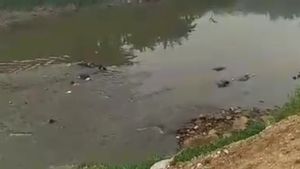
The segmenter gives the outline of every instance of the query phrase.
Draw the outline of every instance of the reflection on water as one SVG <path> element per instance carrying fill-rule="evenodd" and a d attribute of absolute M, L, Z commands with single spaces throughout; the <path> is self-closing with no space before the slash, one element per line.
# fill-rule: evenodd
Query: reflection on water
<path fill-rule="evenodd" d="M 96 62 L 103 62 L 107 64 L 122 64 L 127 62 L 128 56 L 134 57 L 133 50 L 142 51 L 146 49 L 152 49 L 161 44 L 165 47 L 181 44 L 182 39 L 187 39 L 190 33 L 195 27 L 194 20 L 213 8 L 224 8 L 229 6 L 235 1 L 231 0 L 222 1 L 222 3 L 206 0 L 201 1 L 191 0 L 188 3 L 180 0 L 174 0 L 157 3 L 152 3 L 147 6 L 137 6 L 133 5 L 103 9 L 96 8 L 83 10 L 76 14 L 59 18 L 53 18 L 46 21 L 42 19 L 33 21 L 34 22 L 21 25 L 17 25 L 7 32 L 0 33 L 0 55 L 2 61 L 16 59 L 21 59 L 39 57 L 47 57 L 67 54 L 73 56 L 75 60 L 80 60 L 84 59 Z"/>
<path fill-rule="evenodd" d="M 300 1 L 289 0 L 292 2 L 287 2 L 283 0 L 270 1 L 246 0 L 224 0 L 220 1 L 214 0 L 190 0 L 186 1 L 178 0 L 169 0 L 165 1 L 156 1 L 151 3 L 135 5 L 132 4 L 118 7 L 100 8 L 84 9 L 78 13 L 70 15 L 66 14 L 60 18 L 36 19 L 30 23 L 20 24 L 16 25 L 8 31 L 0 32 L 0 55 L 1 61 L 15 60 L 42 57 L 69 55 L 73 56 L 75 61 L 84 59 L 92 61 L 118 65 L 128 63 L 128 59 L 134 57 L 134 50 L 142 51 L 146 49 L 153 49 L 160 45 L 167 47 L 181 44 L 183 39 L 187 39 L 196 26 L 194 21 L 209 11 L 213 11 L 219 13 L 232 13 L 239 11 L 246 13 L 255 13 L 268 14 L 272 20 L 280 17 L 292 19 L 300 14 L 298 8 Z"/>

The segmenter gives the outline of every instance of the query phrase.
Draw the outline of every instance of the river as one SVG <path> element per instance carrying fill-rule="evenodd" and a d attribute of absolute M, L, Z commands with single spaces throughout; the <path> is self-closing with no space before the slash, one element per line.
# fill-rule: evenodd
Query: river
<path fill-rule="evenodd" d="M 36 19 L 22 23 L 16 23 L 0 31 L 0 142 L 0 168 L 11 169 L 38 169 L 69 164 L 77 164 L 83 162 L 93 162 L 120 163 L 141 161 L 156 155 L 166 156 L 176 152 L 178 148 L 175 136 L 177 129 L 191 118 L 203 113 L 212 113 L 219 108 L 234 106 L 270 108 L 284 104 L 300 82 L 291 78 L 300 71 L 300 30 L 299 1 L 276 0 L 272 2 L 265 0 L 165 0 L 146 3 L 104 7 L 97 6 L 85 8 L 73 13 L 67 13 L 57 16 Z M 90 68 L 82 68 L 74 63 L 82 60 L 108 66 L 108 71 L 103 72 Z M 53 57 L 51 64 L 30 69 L 33 63 L 45 59 L 47 63 Z M 81 72 L 90 74 L 93 81 L 86 81 L 76 78 Z M 248 73 L 255 76 L 246 81 L 231 81 Z M 221 80 L 230 80 L 230 85 L 225 88 L 220 88 L 215 84 Z M 211 69 L 224 65 L 225 70 L 218 72 Z M 11 133 L 27 132 L 31 135 L 16 136 Z M 55 123 L 49 125 L 49 119 L 54 119 Z M 75 81 L 77 85 L 71 85 L 70 81 Z M 15 70 L 15 65 L 22 70 Z"/>

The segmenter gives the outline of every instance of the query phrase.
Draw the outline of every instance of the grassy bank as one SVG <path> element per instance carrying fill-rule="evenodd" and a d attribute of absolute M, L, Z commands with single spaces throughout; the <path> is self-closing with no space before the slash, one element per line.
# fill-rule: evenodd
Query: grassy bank
<path fill-rule="evenodd" d="M 234 133 L 229 137 L 221 138 L 212 144 L 193 148 L 189 148 L 182 151 L 174 157 L 173 165 L 182 162 L 186 162 L 191 160 L 199 156 L 204 156 L 216 150 L 221 149 L 226 146 L 234 142 L 240 141 L 246 139 L 259 133 L 265 129 L 266 124 L 259 122 L 251 122 L 247 129 L 239 132 Z M 290 116 L 294 115 L 299 114 L 300 110 L 300 89 L 297 89 L 294 94 L 290 98 L 288 102 L 281 108 L 273 114 L 271 115 L 270 120 L 274 122 L 278 122 Z M 135 165 L 112 166 L 110 165 L 88 165 L 82 166 L 78 169 L 149 169 L 155 162 L 159 160 L 159 157 L 150 161 Z"/>
<path fill-rule="evenodd" d="M 289 100 L 279 111 L 275 112 L 273 116 L 272 117 L 274 122 L 278 122 L 290 116 L 295 115 L 300 113 L 300 88 L 296 90 L 292 96 L 291 95 Z"/>
<path fill-rule="evenodd" d="M 163 159 L 158 157 L 154 157 L 149 160 L 136 164 L 131 164 L 119 165 L 101 164 L 85 164 L 81 165 L 77 168 L 75 169 L 149 169 L 152 165 L 158 161 L 162 160 Z"/>
<path fill-rule="evenodd" d="M 88 5 L 104 1 L 105 0 L 0 0 L 0 9 L 3 10 L 29 10 L 35 7 L 40 6 L 64 6 L 69 4 L 73 4 L 79 7 L 82 6 Z"/>
<path fill-rule="evenodd" d="M 209 145 L 202 146 L 194 148 L 189 148 L 184 150 L 176 156 L 175 155 L 174 162 L 175 163 L 189 161 L 193 159 L 194 157 L 203 156 L 204 156 L 214 151 L 232 143 L 235 142 L 242 140 L 243 140 L 259 133 L 263 130 L 265 129 L 265 125 L 263 123 L 259 122 L 252 122 L 248 127 L 248 128 L 240 132 L 233 133 L 230 137 L 221 138 L 214 143 Z"/>

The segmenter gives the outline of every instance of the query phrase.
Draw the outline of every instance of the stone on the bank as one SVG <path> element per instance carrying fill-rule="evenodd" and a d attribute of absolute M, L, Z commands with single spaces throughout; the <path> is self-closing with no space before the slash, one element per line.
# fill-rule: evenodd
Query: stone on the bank
<path fill-rule="evenodd" d="M 172 161 L 174 159 L 165 159 L 167 160 L 163 160 L 158 162 L 153 165 L 150 169 L 167 169 Z"/>

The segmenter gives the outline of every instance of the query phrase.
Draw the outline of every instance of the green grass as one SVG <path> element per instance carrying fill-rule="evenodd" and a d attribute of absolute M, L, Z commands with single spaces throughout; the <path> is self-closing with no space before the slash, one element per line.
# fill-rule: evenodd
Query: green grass
<path fill-rule="evenodd" d="M 216 141 L 215 143 L 207 145 L 194 148 L 189 148 L 184 150 L 180 153 L 174 158 L 174 163 L 190 161 L 192 159 L 199 156 L 204 156 L 214 151 L 232 143 L 238 141 L 243 140 L 259 133 L 263 130 L 265 129 L 265 127 L 264 123 L 260 122 L 252 122 L 248 127 L 248 128 L 242 131 L 234 133 L 229 137 L 222 138 Z"/>
<path fill-rule="evenodd" d="M 151 158 L 151 159 L 140 163 L 134 164 L 117 165 L 103 164 L 84 164 L 80 165 L 77 169 L 147 169 L 151 168 L 152 165 L 158 161 L 162 160 L 162 158 L 156 156 L 156 157 Z"/>
<path fill-rule="evenodd" d="M 64 6 L 68 4 L 73 4 L 79 7 L 87 5 L 92 4 L 103 1 L 104 0 L 0 0 L 0 9 L 15 10 L 29 10 L 35 7 L 40 6 Z"/>
<path fill-rule="evenodd" d="M 272 118 L 273 118 L 274 122 L 278 122 L 281 121 L 281 120 L 293 115 L 299 114 L 300 110 L 300 88 L 298 88 L 290 98 L 288 102 L 281 108 L 276 112 L 274 114 Z"/>

